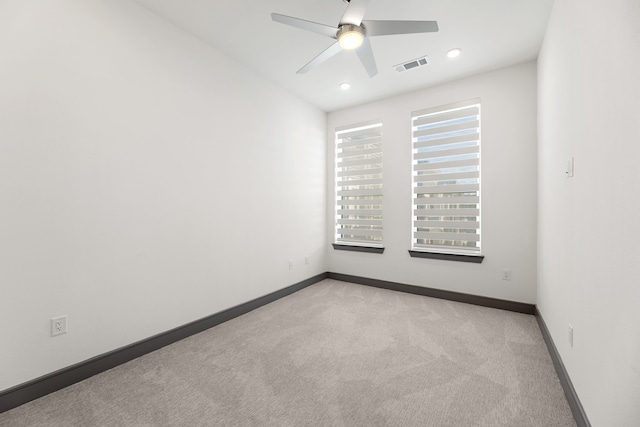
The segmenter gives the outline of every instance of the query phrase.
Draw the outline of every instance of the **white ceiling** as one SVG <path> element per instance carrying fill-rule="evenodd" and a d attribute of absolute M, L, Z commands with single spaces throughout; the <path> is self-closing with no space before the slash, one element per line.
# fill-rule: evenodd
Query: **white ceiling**
<path fill-rule="evenodd" d="M 272 21 L 270 14 L 274 12 L 337 27 L 346 7 L 344 0 L 134 0 L 142 5 L 245 65 L 325 111 L 332 111 L 518 63 L 536 59 L 554 0 L 370 0 L 364 20 L 436 20 L 440 30 L 436 33 L 371 37 L 371 43 L 379 71 L 377 76 L 370 78 L 354 52 L 344 51 L 305 74 L 296 74 L 297 70 L 335 41 L 326 37 Z M 425 55 L 429 57 L 430 65 L 399 73 L 394 70 L 393 66 Z M 450 60 L 445 53 L 454 46 L 463 49 L 460 57 Z M 338 85 L 346 80 L 352 84 L 351 90 L 342 91 Z"/>

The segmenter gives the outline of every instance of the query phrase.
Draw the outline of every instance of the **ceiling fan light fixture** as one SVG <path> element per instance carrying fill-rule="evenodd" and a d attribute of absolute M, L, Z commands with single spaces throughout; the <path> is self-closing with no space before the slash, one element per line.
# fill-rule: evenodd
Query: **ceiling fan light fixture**
<path fill-rule="evenodd" d="M 365 34 L 364 33 L 364 29 L 362 27 L 350 24 L 346 24 L 341 26 L 337 33 L 338 42 L 341 48 L 345 50 L 353 50 L 359 48 L 363 43 Z"/>

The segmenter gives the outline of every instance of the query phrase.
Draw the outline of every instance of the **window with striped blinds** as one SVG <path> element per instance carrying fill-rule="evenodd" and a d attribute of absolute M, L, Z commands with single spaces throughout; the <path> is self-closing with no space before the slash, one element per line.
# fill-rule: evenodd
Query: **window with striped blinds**
<path fill-rule="evenodd" d="M 360 246 L 383 247 L 383 225 L 382 221 L 383 197 L 383 154 L 382 121 L 375 121 L 336 129 L 336 219 L 335 244 Z"/>
<path fill-rule="evenodd" d="M 413 153 L 413 237 L 412 244 L 413 250 L 469 255 L 480 255 L 481 244 L 480 221 L 480 99 L 433 108 L 412 113 Z"/>

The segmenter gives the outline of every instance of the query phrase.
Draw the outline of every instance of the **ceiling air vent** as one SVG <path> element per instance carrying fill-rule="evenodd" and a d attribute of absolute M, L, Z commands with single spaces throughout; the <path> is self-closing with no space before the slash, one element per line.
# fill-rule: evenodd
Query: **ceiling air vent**
<path fill-rule="evenodd" d="M 421 67 L 429 64 L 429 60 L 427 56 L 425 56 L 406 62 L 402 64 L 395 65 L 394 68 L 397 72 L 403 72 L 412 69 Z"/>

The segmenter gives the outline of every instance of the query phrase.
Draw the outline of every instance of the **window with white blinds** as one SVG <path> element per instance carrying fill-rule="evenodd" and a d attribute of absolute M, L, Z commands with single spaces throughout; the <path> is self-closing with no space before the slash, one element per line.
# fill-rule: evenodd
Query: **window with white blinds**
<path fill-rule="evenodd" d="M 480 255 L 481 244 L 480 221 L 480 99 L 433 108 L 412 113 L 413 155 L 413 235 L 412 248 L 416 251 L 434 252 L 467 255 Z"/>
<path fill-rule="evenodd" d="M 336 129 L 335 137 L 336 143 L 336 212 L 335 242 L 338 245 L 343 245 L 371 247 L 383 247 L 383 224 L 382 220 L 383 198 L 383 155 L 382 124 L 381 120 Z"/>

